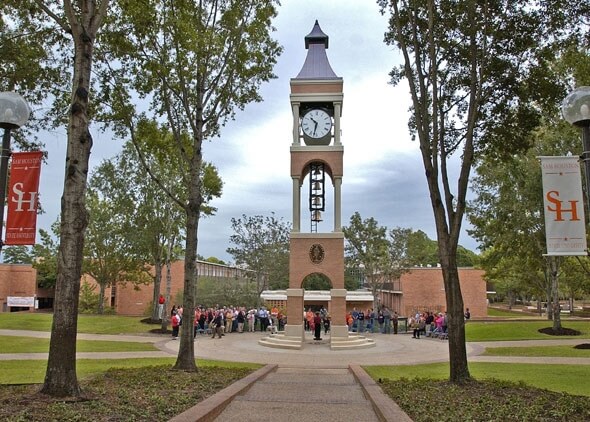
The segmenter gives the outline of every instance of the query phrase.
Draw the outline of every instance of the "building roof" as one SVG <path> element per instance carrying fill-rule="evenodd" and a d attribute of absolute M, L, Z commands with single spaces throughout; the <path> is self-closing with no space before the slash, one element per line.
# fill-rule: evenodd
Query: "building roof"
<path fill-rule="evenodd" d="M 295 79 L 340 79 L 334 72 L 331 67 L 327 57 L 326 50 L 329 44 L 329 38 L 321 29 L 316 19 L 313 29 L 305 38 L 305 47 L 308 51 L 303 67 Z"/>
<path fill-rule="evenodd" d="M 304 290 L 304 301 L 331 301 L 331 295 L 329 290 Z M 371 293 L 372 292 L 359 290 L 357 291 L 347 291 L 346 300 L 348 302 L 373 302 L 374 299 Z M 261 297 L 263 300 L 276 301 L 281 300 L 286 301 L 287 297 L 286 290 L 266 290 L 261 293 Z"/>

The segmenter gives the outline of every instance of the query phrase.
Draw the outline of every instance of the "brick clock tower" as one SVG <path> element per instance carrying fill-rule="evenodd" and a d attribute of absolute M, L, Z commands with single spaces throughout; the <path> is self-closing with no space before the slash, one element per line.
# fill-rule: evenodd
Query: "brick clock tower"
<path fill-rule="evenodd" d="M 341 226 L 341 189 L 343 174 L 343 156 L 344 150 L 340 137 L 340 122 L 343 98 L 343 79 L 334 73 L 327 58 L 328 36 L 324 34 L 316 20 L 313 30 L 305 37 L 305 47 L 308 51 L 303 67 L 297 76 L 290 81 L 290 100 L 293 118 L 292 144 L 290 148 L 292 185 L 293 227 L 290 238 L 290 265 L 289 288 L 287 292 L 287 314 L 288 322 L 285 329 L 285 337 L 304 339 L 304 328 L 302 318 L 304 306 L 304 291 L 302 284 L 305 278 L 312 274 L 322 274 L 331 281 L 329 310 L 331 317 L 331 341 L 348 338 L 348 331 L 345 319 L 346 309 L 346 291 L 344 287 L 344 237 Z M 311 232 L 301 232 L 301 189 L 307 177 L 309 185 L 309 204 Z M 331 200 L 333 205 L 333 228 L 328 232 L 318 231 L 318 224 L 322 219 L 326 202 Z M 325 184 L 331 181 L 333 188 L 333 198 L 326 198 Z"/>

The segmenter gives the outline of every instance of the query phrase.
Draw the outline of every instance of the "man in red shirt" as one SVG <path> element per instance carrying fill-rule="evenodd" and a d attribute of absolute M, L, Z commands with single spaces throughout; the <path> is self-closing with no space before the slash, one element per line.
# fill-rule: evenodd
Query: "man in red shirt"
<path fill-rule="evenodd" d="M 162 318 L 165 301 L 165 299 L 163 295 L 161 293 L 158 300 L 158 307 L 159 319 L 161 320 Z"/>

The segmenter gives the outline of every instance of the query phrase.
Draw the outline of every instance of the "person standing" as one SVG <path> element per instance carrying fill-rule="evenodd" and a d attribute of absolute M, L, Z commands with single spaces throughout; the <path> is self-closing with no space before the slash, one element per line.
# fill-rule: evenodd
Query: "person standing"
<path fill-rule="evenodd" d="M 161 294 L 159 295 L 158 304 L 158 319 L 160 319 L 161 320 L 163 316 L 163 312 L 164 308 L 165 300 L 164 296 Z"/>
<path fill-rule="evenodd" d="M 180 317 L 177 312 L 173 313 L 171 323 L 172 321 L 172 335 L 173 339 L 177 339 L 178 338 L 180 322 L 181 321 Z"/>
<path fill-rule="evenodd" d="M 363 310 L 361 309 L 358 313 L 358 320 L 357 333 L 361 334 L 362 333 L 364 332 L 365 326 L 364 328 L 365 318 L 365 314 Z"/>
<path fill-rule="evenodd" d="M 466 310 L 464 316 L 465 316 L 465 320 L 470 320 L 470 316 L 471 316 L 469 308 L 466 308 Z"/>
<path fill-rule="evenodd" d="M 314 318 L 313 317 L 314 331 L 314 340 L 321 340 L 320 334 L 321 336 L 322 323 L 322 319 L 320 315 L 320 311 L 316 312 Z"/>
<path fill-rule="evenodd" d="M 245 321 L 244 309 L 242 308 L 240 308 L 238 312 L 236 320 L 237 320 L 237 329 L 238 333 L 242 333 Z"/>
<path fill-rule="evenodd" d="M 231 333 L 232 331 L 233 325 L 232 323 L 234 314 L 233 309 L 230 307 L 226 309 L 225 318 L 226 322 L 225 327 L 225 332 L 227 333 Z"/>
<path fill-rule="evenodd" d="M 248 331 L 250 332 L 254 332 L 255 330 L 255 321 L 256 319 L 255 314 L 255 310 L 250 309 L 252 310 L 248 311 L 247 319 L 248 325 Z"/>
<path fill-rule="evenodd" d="M 213 323 L 215 326 L 213 332 L 212 338 L 213 340 L 217 334 L 219 339 L 220 338 L 222 337 L 223 323 L 222 311 L 218 310 L 214 319 L 213 318 Z"/>
<path fill-rule="evenodd" d="M 392 318 L 393 327 L 394 331 L 394 334 L 398 334 L 398 322 L 399 317 L 397 311 L 394 311 Z"/>
<path fill-rule="evenodd" d="M 392 316 L 390 310 L 385 306 L 384 306 L 382 311 L 383 315 L 383 328 L 382 333 L 385 334 L 390 334 L 391 330 L 390 328 L 391 324 L 391 318 Z"/>

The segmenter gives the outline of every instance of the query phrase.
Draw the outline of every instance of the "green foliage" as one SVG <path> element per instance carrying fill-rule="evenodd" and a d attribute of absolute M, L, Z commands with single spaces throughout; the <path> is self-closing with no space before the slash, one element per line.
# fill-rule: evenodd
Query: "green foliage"
<path fill-rule="evenodd" d="M 92 179 L 87 190 L 86 204 L 90 217 L 86 232 L 84 245 L 85 249 L 83 265 L 83 271 L 93 277 L 100 287 L 98 310 L 99 314 L 104 311 L 104 292 L 107 287 L 122 283 L 147 284 L 150 280 L 142 255 L 136 253 L 137 249 L 130 242 L 133 238 L 136 230 L 131 219 L 124 217 L 130 215 L 134 205 L 127 201 L 123 204 L 107 192 L 100 192 L 93 187 Z"/>
<path fill-rule="evenodd" d="M 259 86 L 274 77 L 272 70 L 281 49 L 271 35 L 274 29 L 270 20 L 277 15 L 276 0 L 250 0 L 235 2 L 212 0 L 197 2 L 171 2 L 158 0 L 153 2 L 141 3 L 130 1 L 115 2 L 106 23 L 108 30 L 103 39 L 108 46 L 97 55 L 103 63 L 117 63 L 100 74 L 99 78 L 113 89 L 103 91 L 102 101 L 109 106 L 103 109 L 102 119 L 111 122 L 118 135 L 130 137 L 146 170 L 150 171 L 140 139 L 136 136 L 138 127 L 145 121 L 152 123 L 164 121 L 172 139 L 169 144 L 177 160 L 182 189 L 178 191 L 168 189 L 167 194 L 185 212 L 185 276 L 183 305 L 193 309 L 197 282 L 194 266 L 197 258 L 198 226 L 206 202 L 211 198 L 203 187 L 203 180 L 215 175 L 203 163 L 203 143 L 219 135 L 222 127 L 249 103 L 261 101 Z M 178 368 L 193 369 L 193 345 L 182 339 Z M 137 97 L 150 99 L 150 107 L 139 113 L 135 103 Z M 150 173 L 154 181 L 164 189 L 164 184 Z M 221 189 L 221 181 L 215 178 L 218 193 Z"/>
<path fill-rule="evenodd" d="M 28 246 L 11 246 L 9 247 L 4 247 L 2 250 L 2 259 L 4 263 L 11 264 L 32 264 L 33 258 Z"/>
<path fill-rule="evenodd" d="M 225 265 L 227 264 L 224 261 L 212 256 L 212 257 L 207 258 L 205 259 L 201 259 L 201 260 L 212 263 L 216 264 Z"/>
<path fill-rule="evenodd" d="M 247 279 L 240 280 L 232 279 L 225 279 L 205 277 L 200 277 L 197 287 L 197 305 L 208 307 L 213 307 L 217 305 L 224 306 L 240 306 L 253 307 L 257 305 L 258 297 L 256 290 L 256 284 Z"/>
<path fill-rule="evenodd" d="M 333 286 L 329 279 L 325 275 L 318 273 L 314 273 L 309 275 L 303 280 L 302 284 L 302 288 L 306 290 L 330 290 Z"/>
<path fill-rule="evenodd" d="M 348 268 L 357 268 L 364 278 L 365 283 L 371 290 L 372 294 L 376 299 L 377 291 L 387 282 L 391 282 L 399 278 L 403 273 L 407 271 L 411 263 L 408 254 L 408 241 L 411 230 L 407 229 L 395 228 L 388 232 L 386 227 L 377 225 L 379 224 L 373 217 L 363 220 L 359 213 L 355 212 L 351 217 L 349 225 L 342 228 L 345 238 L 345 262 Z"/>
<path fill-rule="evenodd" d="M 91 286 L 89 283 L 83 282 L 80 287 L 79 310 L 80 313 L 95 313 L 97 312 L 100 299 L 99 293 L 95 293 L 96 286 Z"/>
<path fill-rule="evenodd" d="M 12 133 L 17 145 L 20 150 L 43 150 L 44 144 L 36 138 L 39 131 L 48 127 L 51 119 L 63 120 L 63 107 L 59 108 L 58 101 L 54 101 L 56 97 L 60 97 L 68 88 L 71 82 L 71 51 L 68 55 L 66 38 L 63 31 L 30 0 L 4 0 L 0 6 L 0 76 L 0 91 L 14 91 L 23 96 L 34 111 L 26 125 Z M 60 119 L 56 116 L 58 108 Z"/>
<path fill-rule="evenodd" d="M 49 288 L 54 287 L 57 279 L 57 264 L 58 244 L 47 231 L 39 228 L 39 234 L 41 239 L 41 243 L 38 243 L 33 246 L 33 254 L 35 258 L 32 265 L 37 271 L 37 283 L 39 288 Z M 58 235 L 59 221 L 57 221 L 52 224 L 52 230 L 55 235 Z"/>
<path fill-rule="evenodd" d="M 282 219 L 277 219 L 272 212 L 271 216 L 258 215 L 249 217 L 245 215 L 237 219 L 232 217 L 231 221 L 234 234 L 230 236 L 230 243 L 234 245 L 226 250 L 233 258 L 237 266 L 243 266 L 248 270 L 247 277 L 256 282 L 256 288 L 258 295 L 267 288 L 274 289 L 287 288 L 289 278 L 289 244 L 290 224 Z"/>

